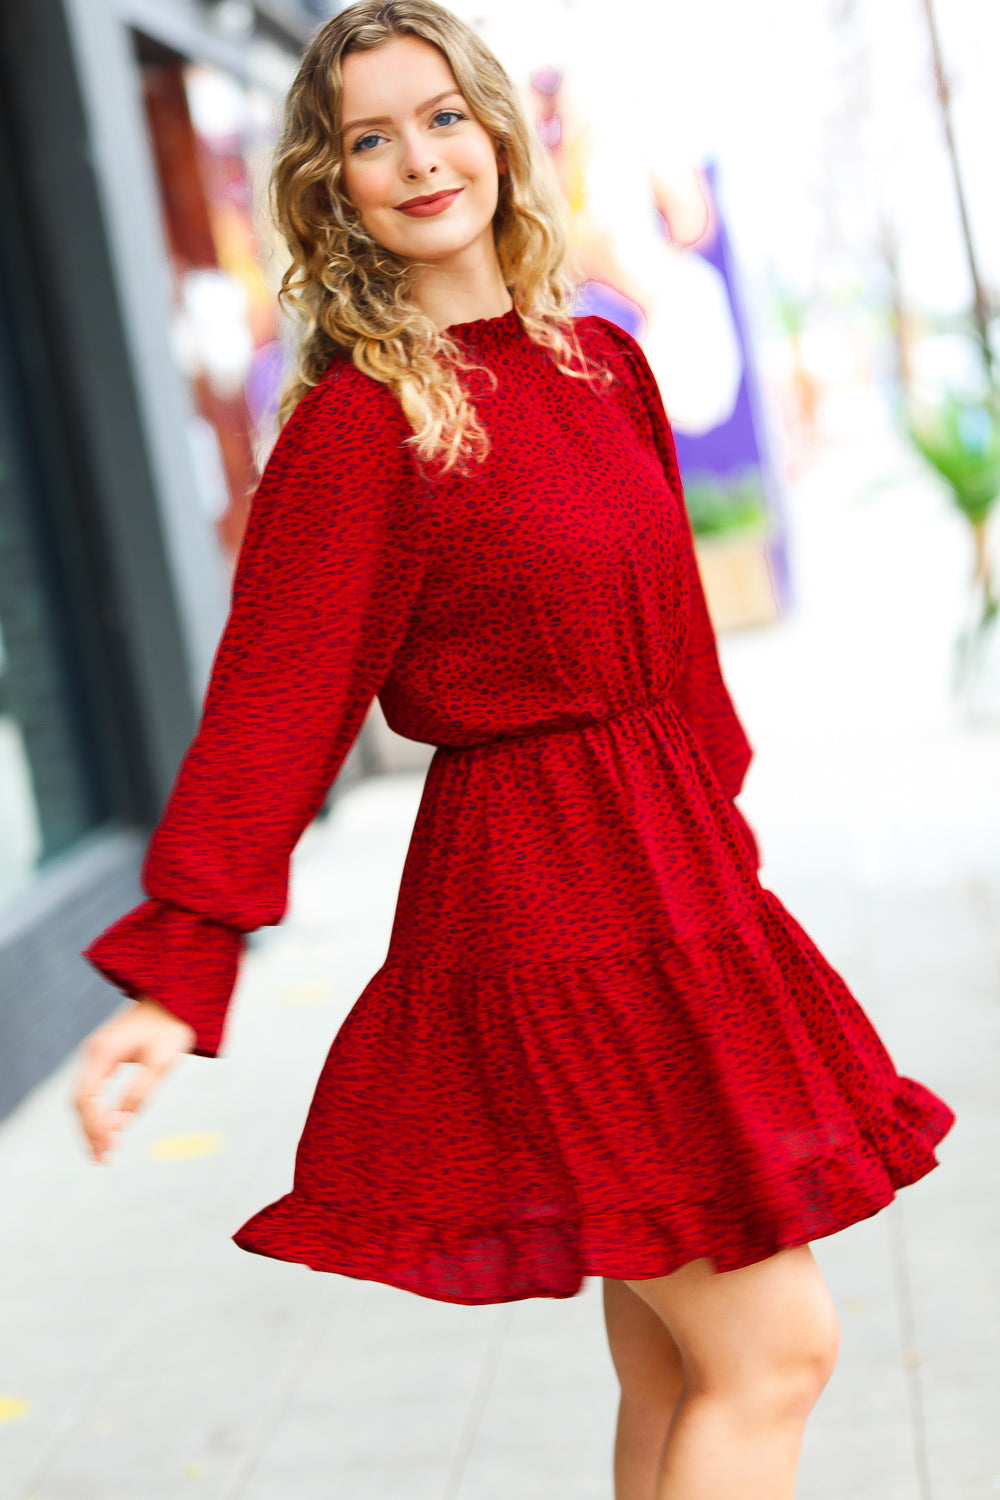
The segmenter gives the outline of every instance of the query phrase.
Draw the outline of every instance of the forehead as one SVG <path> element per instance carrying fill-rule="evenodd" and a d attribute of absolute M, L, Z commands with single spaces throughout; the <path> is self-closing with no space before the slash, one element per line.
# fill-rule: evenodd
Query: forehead
<path fill-rule="evenodd" d="M 457 87 L 457 82 L 445 55 L 435 46 L 415 36 L 392 37 L 370 51 L 350 53 L 341 58 L 342 84 L 341 121 L 350 120 L 357 115 L 388 115 L 405 114 L 430 96 L 445 89 Z"/>

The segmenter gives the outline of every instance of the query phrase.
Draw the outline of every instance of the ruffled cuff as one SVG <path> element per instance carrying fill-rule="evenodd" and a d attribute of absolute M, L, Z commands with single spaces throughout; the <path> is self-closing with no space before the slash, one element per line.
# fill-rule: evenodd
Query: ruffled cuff
<path fill-rule="evenodd" d="M 80 955 L 132 999 L 150 998 L 193 1027 L 196 1034 L 191 1053 L 208 1057 L 217 1056 L 245 942 L 245 932 L 159 900 L 147 899 L 104 930 Z"/>

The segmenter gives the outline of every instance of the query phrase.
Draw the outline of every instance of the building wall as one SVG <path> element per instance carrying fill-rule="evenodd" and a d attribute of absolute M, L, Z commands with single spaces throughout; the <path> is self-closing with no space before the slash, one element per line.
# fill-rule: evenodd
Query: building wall
<path fill-rule="evenodd" d="M 140 900 L 140 859 L 193 732 L 228 602 L 231 567 L 201 497 L 191 443 L 192 395 L 171 343 L 170 270 L 144 113 L 135 29 L 202 62 L 276 80 L 293 61 L 323 8 L 285 0 L 262 6 L 252 48 L 212 30 L 210 8 L 191 0 L 34 0 L 0 9 L 0 625 L 5 653 L 0 665 L 0 1115 L 7 1112 L 123 1000 L 78 954 L 102 927 Z M 359 743 L 337 782 L 343 786 L 370 764 L 370 752 Z"/>

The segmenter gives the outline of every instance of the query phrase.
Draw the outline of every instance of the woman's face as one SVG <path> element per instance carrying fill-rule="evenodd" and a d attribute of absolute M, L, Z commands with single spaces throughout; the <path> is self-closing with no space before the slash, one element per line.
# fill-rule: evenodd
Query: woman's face
<path fill-rule="evenodd" d="M 344 163 L 341 187 L 358 212 L 363 226 L 380 245 L 401 258 L 440 263 L 451 260 L 473 247 L 476 259 L 483 249 L 495 257 L 492 224 L 498 197 L 498 173 L 506 168 L 487 130 L 472 116 L 442 51 L 419 37 L 394 37 L 371 51 L 347 54 L 342 60 L 343 89 L 341 123 Z M 451 192 L 418 214 L 402 209 L 409 200 Z"/>

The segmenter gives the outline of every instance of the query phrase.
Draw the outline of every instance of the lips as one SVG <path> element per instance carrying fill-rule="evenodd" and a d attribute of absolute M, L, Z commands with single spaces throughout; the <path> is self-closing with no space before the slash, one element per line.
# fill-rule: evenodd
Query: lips
<path fill-rule="evenodd" d="M 410 214 L 420 216 L 432 214 L 444 210 L 458 195 L 463 189 L 457 188 L 430 195 L 414 198 L 396 206 L 398 210 Z"/>

